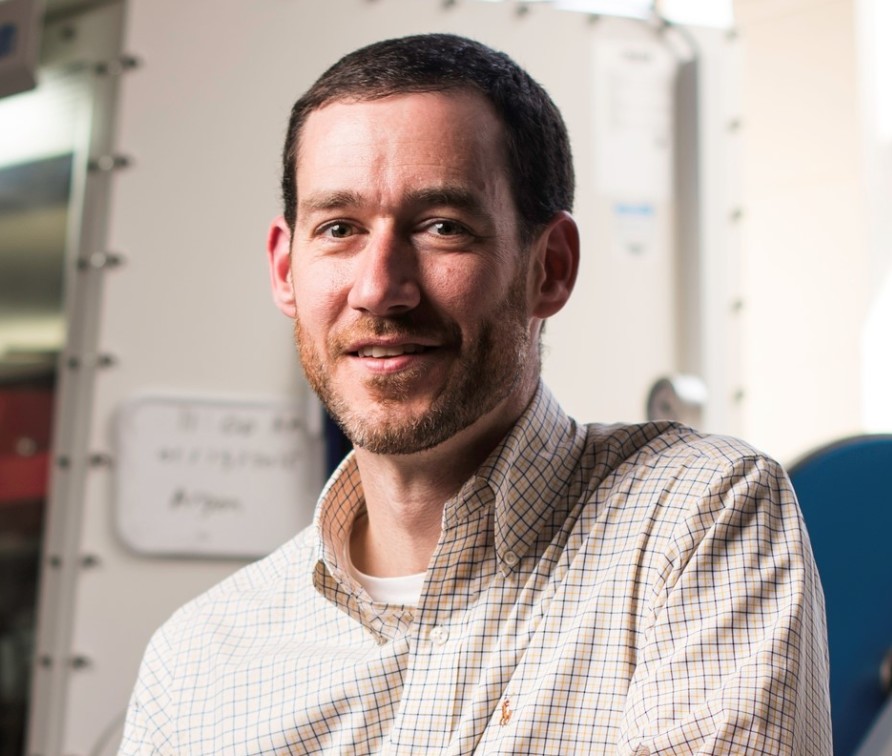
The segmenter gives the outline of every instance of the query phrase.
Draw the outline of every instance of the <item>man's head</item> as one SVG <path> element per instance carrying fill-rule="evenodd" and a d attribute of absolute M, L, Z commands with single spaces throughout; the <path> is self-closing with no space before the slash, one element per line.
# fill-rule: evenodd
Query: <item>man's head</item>
<path fill-rule="evenodd" d="M 479 92 L 492 106 L 503 127 L 505 152 L 514 201 L 518 212 L 520 237 L 524 244 L 560 210 L 572 211 L 575 181 L 568 135 L 560 113 L 544 89 L 508 56 L 470 39 L 448 34 L 429 34 L 382 41 L 348 54 L 327 70 L 293 106 L 283 156 L 282 188 L 285 220 L 293 232 L 297 203 L 296 166 L 302 128 L 309 114 L 331 102 L 372 100 L 399 94 L 469 90 Z"/>
<path fill-rule="evenodd" d="M 557 171 L 542 154 L 570 156 L 558 112 L 538 86 L 504 56 L 456 37 L 415 37 L 374 46 L 344 59 L 362 58 L 365 67 L 338 63 L 295 107 L 285 164 L 294 164 L 285 183 L 287 216 L 274 220 L 268 242 L 274 296 L 279 307 L 295 321 L 296 342 L 309 383 L 357 447 L 377 454 L 400 455 L 424 451 L 454 439 L 457 446 L 483 448 L 506 432 L 532 396 L 539 373 L 538 336 L 542 322 L 563 307 L 573 287 L 578 260 L 578 233 L 568 210 L 573 177 L 567 163 L 559 172 L 565 180 L 561 190 L 529 183 L 537 170 L 545 181 Z M 478 70 L 488 60 L 491 90 L 509 89 L 538 104 L 522 116 L 507 96 L 500 108 L 474 83 L 433 84 L 431 43 L 445 49 L 450 82 L 463 76 L 457 51 L 464 46 L 475 52 L 467 66 Z M 368 49 L 399 49 L 398 58 L 415 70 L 416 85 L 405 92 L 386 78 L 406 80 L 389 52 L 386 65 Z M 338 70 L 346 65 L 366 88 L 339 86 Z M 519 159 L 526 149 L 536 151 L 535 172 Z M 499 86 L 494 67 L 516 79 L 510 87 Z M 507 111 L 515 124 L 513 133 L 506 125 Z M 518 189 L 517 171 L 529 190 Z"/>

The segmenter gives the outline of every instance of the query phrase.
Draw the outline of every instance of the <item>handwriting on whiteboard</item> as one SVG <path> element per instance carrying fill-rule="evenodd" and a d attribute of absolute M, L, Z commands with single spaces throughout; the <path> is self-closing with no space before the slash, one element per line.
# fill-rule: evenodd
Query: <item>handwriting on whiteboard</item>
<path fill-rule="evenodd" d="M 164 446 L 157 450 L 157 459 L 162 465 L 204 466 L 218 468 L 222 473 L 251 467 L 265 469 L 273 468 L 294 469 L 300 459 L 301 454 L 297 451 L 277 453 L 268 453 L 252 451 L 244 449 L 187 447 L 179 446 Z"/>
<path fill-rule="evenodd" d="M 117 426 L 118 451 L 116 512 L 119 531 L 126 544 L 142 553 L 251 556 L 264 554 L 309 523 L 324 474 L 321 438 L 309 429 L 319 425 L 308 421 L 308 409 L 290 402 L 215 401 L 178 398 L 139 398 L 124 405 L 119 412 Z"/>
<path fill-rule="evenodd" d="M 234 497 L 217 494 L 212 492 L 197 490 L 188 490 L 184 488 L 178 488 L 173 492 L 170 504 L 170 509 L 191 509 L 197 512 L 203 517 L 243 511 L 244 507 L 243 502 Z"/>

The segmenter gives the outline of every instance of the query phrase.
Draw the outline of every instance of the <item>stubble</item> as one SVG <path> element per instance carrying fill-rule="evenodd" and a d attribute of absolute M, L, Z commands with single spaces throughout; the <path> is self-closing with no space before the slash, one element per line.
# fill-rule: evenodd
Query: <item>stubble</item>
<path fill-rule="evenodd" d="M 438 446 L 492 410 L 516 389 L 526 374 L 530 352 L 525 270 L 522 264 L 503 301 L 493 308 L 471 341 L 464 340 L 457 323 L 440 319 L 435 322 L 421 323 L 413 313 L 391 318 L 368 317 L 352 326 L 348 332 L 340 332 L 329 338 L 326 347 L 329 365 L 343 358 L 343 345 L 367 337 L 393 336 L 409 341 L 433 337 L 458 355 L 450 365 L 443 386 L 422 412 L 411 414 L 402 406 L 424 383 L 425 377 L 420 368 L 366 378 L 366 387 L 378 408 L 355 407 L 338 390 L 331 372 L 303 328 L 300 320 L 295 318 L 295 340 L 307 380 L 330 414 L 353 444 L 376 454 L 399 455 L 415 453 Z"/>

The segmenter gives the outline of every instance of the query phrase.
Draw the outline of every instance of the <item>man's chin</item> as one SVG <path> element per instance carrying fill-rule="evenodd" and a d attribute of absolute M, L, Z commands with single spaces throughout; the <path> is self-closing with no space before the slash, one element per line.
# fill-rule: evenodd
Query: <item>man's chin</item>
<path fill-rule="evenodd" d="M 350 413 L 336 417 L 339 424 L 354 446 L 375 454 L 398 455 L 408 455 L 418 453 L 438 446 L 457 432 L 453 424 L 440 421 L 431 413 L 414 414 L 401 404 L 384 413 Z M 385 413 L 388 417 L 374 417 Z"/>

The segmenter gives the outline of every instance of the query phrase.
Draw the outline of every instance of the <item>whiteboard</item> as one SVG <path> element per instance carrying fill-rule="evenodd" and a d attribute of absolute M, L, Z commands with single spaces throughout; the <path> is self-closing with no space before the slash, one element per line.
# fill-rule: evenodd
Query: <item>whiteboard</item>
<path fill-rule="evenodd" d="M 115 511 L 118 534 L 129 548 L 142 554 L 159 555 L 255 557 L 267 554 L 311 522 L 316 497 L 322 485 L 324 473 L 320 422 L 307 424 L 302 406 L 291 401 L 212 400 L 175 397 L 138 397 L 123 404 L 116 417 Z"/>

